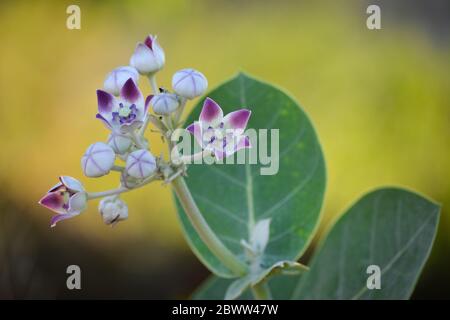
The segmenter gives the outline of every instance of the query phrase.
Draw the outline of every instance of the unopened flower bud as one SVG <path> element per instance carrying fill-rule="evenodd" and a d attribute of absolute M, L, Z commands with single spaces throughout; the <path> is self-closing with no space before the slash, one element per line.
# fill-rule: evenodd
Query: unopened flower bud
<path fill-rule="evenodd" d="M 89 177 L 99 177 L 108 174 L 114 164 L 115 158 L 115 154 L 113 149 L 109 145 L 102 142 L 98 142 L 89 146 L 86 152 L 81 159 L 81 163 L 84 174 Z"/>
<path fill-rule="evenodd" d="M 108 74 L 104 82 L 104 90 L 116 96 L 120 95 L 120 91 L 124 85 L 127 80 L 131 78 L 136 85 L 138 82 L 139 75 L 137 71 L 134 67 L 127 66 L 123 66 L 115 69 Z"/>
<path fill-rule="evenodd" d="M 164 115 L 169 114 L 175 111 L 179 106 L 179 101 L 176 95 L 175 94 L 167 93 L 162 93 L 153 97 L 151 101 L 152 106 L 155 113 L 160 115 Z"/>
<path fill-rule="evenodd" d="M 132 144 L 132 142 L 131 138 L 126 135 L 114 132 L 114 133 L 110 134 L 109 138 L 108 139 L 108 145 L 113 149 L 116 154 L 120 154 L 121 155 L 126 153 L 130 148 Z"/>
<path fill-rule="evenodd" d="M 192 69 L 184 69 L 175 73 L 172 79 L 172 86 L 175 92 L 179 95 L 188 99 L 192 99 L 196 97 L 200 96 L 204 94 L 208 86 L 208 82 L 205 76 L 200 72 L 196 70 Z"/>
<path fill-rule="evenodd" d="M 103 219 L 104 223 L 108 225 L 115 224 L 120 221 L 124 220 L 128 218 L 128 207 L 125 202 L 116 196 L 109 196 L 102 199 L 99 204 L 99 211 Z"/>
<path fill-rule="evenodd" d="M 163 68 L 165 61 L 165 55 L 163 49 L 159 45 L 155 36 L 150 35 L 145 39 L 144 43 L 139 43 L 130 59 L 130 65 L 137 69 L 139 73 L 144 75 L 156 72 Z"/>
<path fill-rule="evenodd" d="M 149 151 L 144 149 L 140 149 L 133 152 L 129 154 L 126 163 L 126 168 L 125 170 L 128 175 L 134 178 L 141 179 L 146 178 L 156 171 L 156 159 Z"/>

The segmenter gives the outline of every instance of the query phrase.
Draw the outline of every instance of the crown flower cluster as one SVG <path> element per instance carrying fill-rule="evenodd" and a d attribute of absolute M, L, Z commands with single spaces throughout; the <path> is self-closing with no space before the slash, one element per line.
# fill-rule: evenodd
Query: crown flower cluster
<path fill-rule="evenodd" d="M 129 65 L 117 67 L 107 74 L 102 88 L 97 90 L 97 112 L 95 117 L 110 131 L 105 140 L 92 143 L 81 157 L 81 167 L 85 177 L 98 178 L 114 172 L 118 174 L 119 188 L 100 192 L 88 192 L 77 179 L 67 176 L 61 176 L 58 183 L 45 194 L 38 203 L 55 212 L 50 223 L 52 227 L 60 221 L 77 216 L 86 209 L 89 200 L 101 198 L 98 208 L 105 225 L 113 225 L 128 218 L 128 206 L 119 196 L 123 193 L 145 185 L 153 181 L 160 180 L 169 183 L 178 177 L 186 174 L 187 162 L 179 161 L 181 157 L 165 159 L 154 155 L 145 134 L 149 125 L 155 127 L 150 131 L 159 133 L 166 142 L 174 131 L 182 126 L 181 117 L 187 102 L 203 95 L 207 91 L 208 81 L 201 72 L 191 68 L 186 68 L 175 72 L 172 78 L 172 91 L 157 87 L 156 74 L 163 69 L 166 61 L 164 50 L 159 44 L 156 36 L 148 35 L 143 42 L 138 43 L 129 60 Z M 250 147 L 250 142 L 243 133 L 250 116 L 250 111 L 244 108 L 224 116 L 221 107 L 209 97 L 204 103 L 199 120 L 184 129 L 192 135 L 205 153 L 209 153 L 219 159 L 230 155 L 240 149 Z M 152 90 L 152 94 L 144 95 L 139 87 L 140 76 L 148 79 Z M 234 129 L 235 133 L 230 133 L 227 129 Z"/>

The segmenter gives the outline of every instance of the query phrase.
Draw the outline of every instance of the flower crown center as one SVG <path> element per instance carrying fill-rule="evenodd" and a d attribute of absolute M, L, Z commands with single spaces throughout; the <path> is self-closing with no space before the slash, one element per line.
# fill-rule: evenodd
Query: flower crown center
<path fill-rule="evenodd" d="M 133 104 L 129 106 L 125 106 L 121 103 L 120 102 L 119 107 L 120 107 L 118 112 L 120 117 L 128 117 L 132 112 L 133 114 L 133 109 L 137 108 L 136 107 L 135 104 Z"/>
<path fill-rule="evenodd" d="M 135 104 L 127 105 L 122 104 L 124 103 L 119 103 L 119 110 L 116 112 L 112 112 L 113 120 L 120 121 L 120 124 L 132 122 L 137 116 L 137 108 Z"/>

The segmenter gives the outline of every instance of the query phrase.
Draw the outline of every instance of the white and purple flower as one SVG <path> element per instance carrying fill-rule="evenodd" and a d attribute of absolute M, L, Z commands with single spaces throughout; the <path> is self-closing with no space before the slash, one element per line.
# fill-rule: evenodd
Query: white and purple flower
<path fill-rule="evenodd" d="M 142 94 L 131 77 L 129 78 L 120 90 L 120 96 L 116 97 L 108 92 L 101 90 L 97 90 L 98 106 L 98 113 L 96 117 L 103 121 L 103 122 L 111 131 L 119 133 L 128 133 L 138 128 L 143 124 L 152 95 L 148 96 L 145 101 Z"/>
<path fill-rule="evenodd" d="M 187 129 L 195 138 L 203 150 L 210 150 L 218 160 L 227 157 L 241 149 L 246 148 L 251 148 L 249 137 L 243 134 L 251 115 L 251 111 L 247 109 L 241 109 L 230 113 L 224 116 L 221 108 L 216 102 L 209 98 L 205 99 L 199 120 L 190 125 Z"/>
<path fill-rule="evenodd" d="M 156 72 L 163 68 L 165 61 L 165 55 L 163 50 L 158 44 L 156 36 L 148 35 L 144 42 L 145 43 L 139 43 L 130 59 L 130 65 L 138 70 L 139 73 L 143 75 Z"/>
<path fill-rule="evenodd" d="M 50 189 L 47 193 L 39 202 L 39 204 L 57 213 L 51 219 L 51 227 L 54 227 L 58 222 L 78 215 L 86 208 L 87 202 L 87 194 L 82 184 L 77 180 L 69 176 L 61 176 L 59 178 L 60 182 Z"/>

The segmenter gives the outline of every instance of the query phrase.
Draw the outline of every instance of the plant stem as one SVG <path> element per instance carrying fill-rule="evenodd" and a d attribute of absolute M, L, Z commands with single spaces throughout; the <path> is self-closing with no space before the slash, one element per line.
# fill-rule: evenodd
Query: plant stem
<path fill-rule="evenodd" d="M 182 176 L 180 176 L 172 181 L 173 188 L 181 203 L 190 221 L 200 237 L 206 245 L 217 258 L 228 268 L 237 275 L 244 275 L 247 270 L 246 266 L 240 261 L 236 257 L 220 240 L 211 229 L 203 217 L 192 196 Z"/>
<path fill-rule="evenodd" d="M 121 166 L 114 165 L 111 169 L 113 171 L 123 172 L 123 171 L 125 168 Z"/>
<path fill-rule="evenodd" d="M 148 75 L 148 79 L 154 95 L 156 95 L 160 92 L 159 91 L 156 80 L 156 73 L 152 73 Z M 148 125 L 150 121 L 151 115 L 147 112 L 144 122 L 140 130 L 139 131 L 139 135 L 142 136 L 143 136 Z"/>
<path fill-rule="evenodd" d="M 100 192 L 96 192 L 88 193 L 88 199 L 90 200 L 98 198 L 100 198 L 108 196 L 120 194 L 132 190 L 124 187 L 118 187 L 120 188 L 104 191 Z"/>
<path fill-rule="evenodd" d="M 184 110 L 187 100 L 186 98 L 182 98 L 180 102 L 180 106 L 179 107 L 176 111 L 174 115 L 174 122 L 176 127 L 177 127 L 182 124 L 180 123 L 179 122 L 182 116 L 182 114 Z"/>
<path fill-rule="evenodd" d="M 172 162 L 177 165 L 181 164 L 182 163 L 187 164 L 191 164 L 198 160 L 202 159 L 206 156 L 211 154 L 211 150 L 204 150 L 194 154 L 175 157 L 172 157 Z M 171 155 L 178 154 L 177 150 L 172 149 L 173 153 L 171 151 Z"/>
<path fill-rule="evenodd" d="M 138 148 L 143 149 L 147 149 L 147 147 L 142 143 L 141 138 L 142 136 L 138 134 L 134 131 L 131 134 L 131 135 L 134 141 Z"/>
<path fill-rule="evenodd" d="M 256 300 L 270 300 L 272 299 L 270 290 L 266 282 L 265 281 L 260 283 L 259 283 L 251 287 L 251 290 L 253 295 Z"/>
<path fill-rule="evenodd" d="M 87 196 L 89 200 L 100 198 L 113 195 L 116 195 L 130 191 L 134 189 L 139 188 L 155 180 L 161 176 L 157 173 L 154 173 L 145 179 L 138 185 L 135 187 L 131 188 L 127 188 L 122 186 L 118 188 L 110 190 L 98 192 L 89 192 Z"/>
<path fill-rule="evenodd" d="M 143 136 L 147 128 L 150 121 L 151 116 L 148 112 L 147 110 L 147 113 L 145 117 L 144 122 L 142 126 L 139 130 L 138 134 L 139 136 Z"/>
<path fill-rule="evenodd" d="M 159 93 L 159 89 L 157 85 L 156 78 L 156 74 L 154 73 L 152 73 L 148 75 L 148 77 L 150 84 L 151 87 L 154 95 L 157 95 Z"/>

